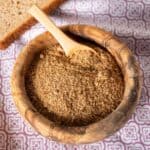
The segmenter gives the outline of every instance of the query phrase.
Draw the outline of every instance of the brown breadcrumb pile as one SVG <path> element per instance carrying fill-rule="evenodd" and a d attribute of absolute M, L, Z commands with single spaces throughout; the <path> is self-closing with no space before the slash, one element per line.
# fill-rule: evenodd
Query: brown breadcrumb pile
<path fill-rule="evenodd" d="M 53 46 L 55 47 L 44 50 L 39 54 L 37 54 L 34 60 L 28 70 L 26 74 L 25 82 L 26 88 L 27 93 L 33 104 L 38 111 L 49 119 L 61 125 L 72 126 L 80 126 L 89 124 L 101 119 L 105 117 L 113 111 L 119 104 L 122 98 L 124 89 L 124 84 L 122 74 L 120 69 L 113 57 L 105 50 L 101 49 L 94 45 L 91 46 L 97 51 L 97 55 L 89 51 L 79 51 L 73 55 L 68 59 L 58 45 Z"/>

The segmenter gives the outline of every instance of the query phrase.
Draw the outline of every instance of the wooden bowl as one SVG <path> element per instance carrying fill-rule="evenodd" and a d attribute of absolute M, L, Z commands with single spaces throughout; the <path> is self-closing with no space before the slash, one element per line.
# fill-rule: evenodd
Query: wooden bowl
<path fill-rule="evenodd" d="M 101 46 L 105 47 L 115 58 L 121 69 L 124 77 L 125 87 L 123 98 L 119 106 L 112 113 L 102 120 L 99 121 L 86 126 L 76 127 L 66 127 L 57 125 L 40 114 L 37 111 L 31 103 L 26 93 L 24 79 L 25 74 L 26 70 L 30 64 L 33 59 L 35 54 L 44 49 L 52 45 L 57 43 L 51 35 L 47 32 L 40 35 L 34 39 L 27 45 L 24 47 L 16 61 L 13 72 L 11 80 L 11 88 L 13 97 L 17 108 L 22 115 L 39 133 L 48 138 L 65 143 L 71 143 L 75 144 L 84 143 L 89 143 L 101 140 L 111 135 L 115 132 L 122 127 L 132 114 L 139 99 L 141 91 L 141 75 L 140 71 L 139 66 L 133 55 L 130 50 L 126 45 L 122 43 L 111 34 L 99 28 L 85 25 L 71 25 L 62 27 L 63 31 L 67 33 L 71 33 L 80 37 L 86 38 L 90 40 L 94 41 Z"/>

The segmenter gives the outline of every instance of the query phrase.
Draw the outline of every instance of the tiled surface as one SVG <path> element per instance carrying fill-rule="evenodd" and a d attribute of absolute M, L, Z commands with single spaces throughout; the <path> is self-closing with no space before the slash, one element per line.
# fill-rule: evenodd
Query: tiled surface
<path fill-rule="evenodd" d="M 38 24 L 21 36 L 21 38 L 13 43 L 6 51 L 0 52 L 0 150 L 150 150 L 150 0 L 70 0 L 60 8 L 53 14 L 53 18 L 58 25 L 66 24 L 85 23 L 102 27 L 109 31 L 111 31 L 129 46 L 132 50 L 136 57 L 140 62 L 144 77 L 142 94 L 140 102 L 136 108 L 136 112 L 132 116 L 131 118 L 122 129 L 112 136 L 108 138 L 103 141 L 92 144 L 76 146 L 60 144 L 56 142 L 48 140 L 41 136 L 27 125 L 20 116 L 16 110 L 12 98 L 10 91 L 10 77 L 12 69 L 15 59 L 23 46 L 34 37 L 45 30 L 42 26 Z"/>

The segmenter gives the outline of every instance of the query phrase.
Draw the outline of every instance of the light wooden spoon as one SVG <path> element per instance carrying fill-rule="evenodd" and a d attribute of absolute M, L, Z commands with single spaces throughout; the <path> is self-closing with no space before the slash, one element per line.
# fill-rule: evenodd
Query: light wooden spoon
<path fill-rule="evenodd" d="M 71 39 L 58 28 L 50 18 L 48 18 L 48 17 L 44 12 L 40 10 L 37 6 L 33 5 L 29 10 L 29 13 L 33 16 L 51 33 L 62 47 L 67 57 L 68 56 L 69 56 L 75 52 L 75 51 L 80 50 L 80 51 L 82 50 L 86 50 L 91 51 L 95 53 L 97 53 L 93 49 L 83 44 L 81 44 Z"/>

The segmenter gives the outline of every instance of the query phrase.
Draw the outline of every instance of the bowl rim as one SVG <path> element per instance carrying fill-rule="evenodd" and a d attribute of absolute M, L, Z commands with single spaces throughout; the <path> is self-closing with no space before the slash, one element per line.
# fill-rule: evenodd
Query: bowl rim
<path fill-rule="evenodd" d="M 37 51 L 34 49 L 41 50 L 43 47 L 43 45 L 50 44 L 47 40 L 47 44 L 44 40 L 49 39 L 50 40 L 54 38 L 47 32 L 41 34 L 32 40 L 23 48 L 16 61 L 11 78 L 11 89 L 14 101 L 16 106 L 21 114 L 32 126 L 34 128 L 41 134 L 46 137 L 63 143 L 67 143 L 78 144 L 95 142 L 103 139 L 111 135 L 122 127 L 126 122 L 134 111 L 140 97 L 141 92 L 142 78 L 142 74 L 140 70 L 139 65 L 131 51 L 125 44 L 120 41 L 109 32 L 97 27 L 86 25 L 68 25 L 66 26 L 62 26 L 61 28 L 64 32 L 68 32 L 93 41 L 107 49 L 115 58 L 121 69 L 123 73 L 124 77 L 125 86 L 123 98 L 121 102 L 117 108 L 110 114 L 105 118 L 99 121 L 85 126 L 77 127 L 66 127 L 57 125 L 40 114 L 39 114 L 31 103 L 26 93 L 24 83 L 24 75 L 27 68 L 34 55 Z"/>

